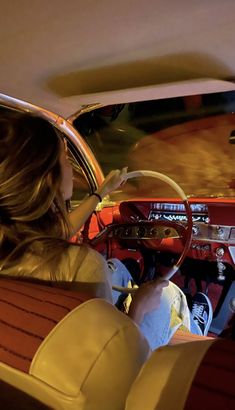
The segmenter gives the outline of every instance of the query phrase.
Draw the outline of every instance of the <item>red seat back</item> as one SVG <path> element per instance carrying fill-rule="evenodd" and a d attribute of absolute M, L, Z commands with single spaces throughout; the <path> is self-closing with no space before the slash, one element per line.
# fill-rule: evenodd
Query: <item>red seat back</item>
<path fill-rule="evenodd" d="M 91 297 L 73 291 L 65 290 L 26 281 L 1 278 L 0 281 L 0 361 L 24 372 L 29 372 L 30 365 L 33 358 L 41 343 L 56 325 L 62 319 L 72 310 Z"/>
<path fill-rule="evenodd" d="M 234 389 L 235 381 L 235 341 L 216 340 L 210 347 L 204 356 L 194 377 L 185 405 L 184 410 L 196 410 L 200 409 L 213 410 L 221 409 L 232 410 L 235 408 L 235 393 Z"/>

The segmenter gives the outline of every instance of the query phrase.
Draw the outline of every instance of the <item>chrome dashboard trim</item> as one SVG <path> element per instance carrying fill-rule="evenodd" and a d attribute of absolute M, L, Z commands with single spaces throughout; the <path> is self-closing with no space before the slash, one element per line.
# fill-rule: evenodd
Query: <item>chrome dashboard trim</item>
<path fill-rule="evenodd" d="M 164 226 L 164 220 L 161 227 L 158 222 L 155 227 L 154 221 L 139 220 L 138 223 L 130 223 L 122 224 L 116 227 L 117 228 L 113 227 L 113 231 L 109 233 L 109 236 L 118 239 L 138 240 L 143 239 L 141 240 L 152 239 L 175 238 L 175 239 L 180 237 L 175 228 L 171 227 Z M 221 225 L 214 225 L 202 223 L 195 223 L 193 226 L 193 233 L 192 240 L 198 242 L 214 243 L 218 243 L 230 245 L 235 244 L 235 237 L 231 238 L 231 232 L 235 227 L 231 226 Z M 180 224 L 186 227 L 186 222 Z M 171 232 L 165 232 L 168 228 Z"/>

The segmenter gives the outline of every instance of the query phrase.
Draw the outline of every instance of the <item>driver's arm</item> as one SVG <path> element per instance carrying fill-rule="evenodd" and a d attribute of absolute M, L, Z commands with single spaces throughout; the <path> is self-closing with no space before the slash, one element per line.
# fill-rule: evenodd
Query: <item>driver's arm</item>
<path fill-rule="evenodd" d="M 75 234 L 79 230 L 80 230 L 86 221 L 95 209 L 99 201 L 99 196 L 103 199 L 107 195 L 116 189 L 125 181 L 125 177 L 127 172 L 127 168 L 123 168 L 122 170 L 114 170 L 109 173 L 99 188 L 95 192 L 99 195 L 92 195 L 87 198 L 77 207 L 69 213 L 69 218 L 71 226 L 71 236 Z"/>

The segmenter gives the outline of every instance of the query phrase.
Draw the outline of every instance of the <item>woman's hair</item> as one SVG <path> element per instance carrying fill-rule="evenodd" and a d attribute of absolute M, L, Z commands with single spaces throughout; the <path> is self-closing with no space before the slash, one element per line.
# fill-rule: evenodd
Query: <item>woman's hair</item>
<path fill-rule="evenodd" d="M 1 272 L 16 275 L 20 272 L 24 275 L 23 270 L 19 268 L 22 256 L 29 253 L 40 257 L 41 262 L 49 264 L 52 271 L 61 257 L 61 249 L 68 246 L 66 239 L 69 235 L 69 224 L 65 204 L 61 191 L 61 183 L 62 177 L 60 159 L 62 144 L 61 138 L 50 123 L 43 119 L 32 115 L 14 112 L 10 112 L 0 117 L 0 268 Z"/>

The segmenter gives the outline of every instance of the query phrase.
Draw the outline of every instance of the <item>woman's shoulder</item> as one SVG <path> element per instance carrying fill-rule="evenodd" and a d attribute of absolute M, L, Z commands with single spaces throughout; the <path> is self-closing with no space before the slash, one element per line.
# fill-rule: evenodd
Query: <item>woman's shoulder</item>
<path fill-rule="evenodd" d="M 61 261 L 60 271 L 63 270 L 63 276 L 65 275 L 68 280 L 73 280 L 77 276 L 81 277 L 85 276 L 86 277 L 90 276 L 94 277 L 95 273 L 97 274 L 97 271 L 102 271 L 107 269 L 107 265 L 106 261 L 103 256 L 93 249 L 86 245 L 81 245 L 71 244 L 67 249 L 62 258 Z"/>
<path fill-rule="evenodd" d="M 112 302 L 111 287 L 111 274 L 106 261 L 103 256 L 96 251 L 85 245 L 79 246 L 72 244 L 68 248 L 61 261 L 60 272 L 60 276 L 61 280 L 72 282 L 74 287 L 77 287 L 81 290 L 86 291 L 98 297 L 102 297 Z"/>
<path fill-rule="evenodd" d="M 76 265 L 77 266 L 82 264 L 85 259 L 91 261 L 104 264 L 106 262 L 103 256 L 97 252 L 97 251 L 86 245 L 77 245 L 73 243 L 69 245 L 65 254 L 65 258 L 71 263 Z"/>

